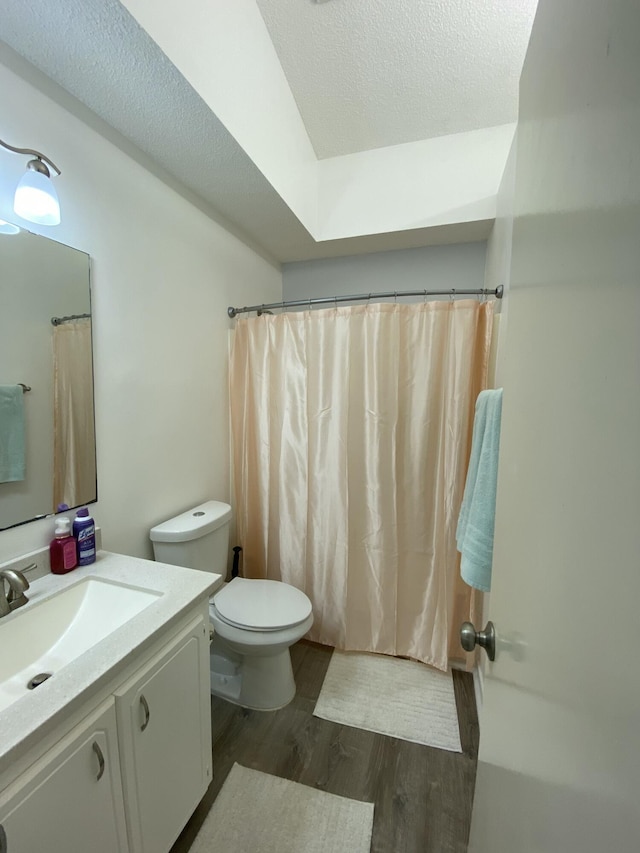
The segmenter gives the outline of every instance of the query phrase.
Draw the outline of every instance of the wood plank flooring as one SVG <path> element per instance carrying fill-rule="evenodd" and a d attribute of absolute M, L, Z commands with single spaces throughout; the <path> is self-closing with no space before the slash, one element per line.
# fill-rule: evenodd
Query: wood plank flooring
<path fill-rule="evenodd" d="M 292 660 L 297 687 L 296 697 L 290 705 L 277 712 L 251 712 L 212 696 L 213 780 L 205 796 L 173 847 L 171 853 L 187 853 L 197 833 L 234 762 L 339 795 L 375 803 L 374 823 L 371 853 L 463 853 L 467 850 L 479 736 L 472 675 L 457 671 L 453 675 L 463 753 L 448 752 L 349 727 L 314 717 L 313 712 L 333 650 L 304 640 L 292 647 Z M 229 850 L 224 853 L 253 853 Z"/>

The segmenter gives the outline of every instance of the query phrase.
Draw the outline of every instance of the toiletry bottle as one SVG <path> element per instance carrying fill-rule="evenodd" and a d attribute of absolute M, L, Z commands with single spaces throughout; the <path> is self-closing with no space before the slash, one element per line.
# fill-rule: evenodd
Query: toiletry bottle
<path fill-rule="evenodd" d="M 96 558 L 95 539 L 95 524 L 86 507 L 78 510 L 73 523 L 73 532 L 77 545 L 77 550 L 78 566 L 88 565 L 94 562 Z"/>
<path fill-rule="evenodd" d="M 74 569 L 77 565 L 76 541 L 71 534 L 71 519 L 64 517 L 58 517 L 55 523 L 55 537 L 50 544 L 50 569 L 53 574 L 64 574 Z"/>

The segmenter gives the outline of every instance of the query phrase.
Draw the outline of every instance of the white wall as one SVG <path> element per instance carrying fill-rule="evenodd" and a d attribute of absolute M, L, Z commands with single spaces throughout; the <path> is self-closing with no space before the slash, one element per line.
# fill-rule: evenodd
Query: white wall
<path fill-rule="evenodd" d="M 63 223 L 54 230 L 29 226 L 89 253 L 92 259 L 98 481 L 99 501 L 92 509 L 103 530 L 103 545 L 109 549 L 139 556 L 151 555 L 147 529 L 165 517 L 209 496 L 224 499 L 229 497 L 229 449 L 226 365 L 229 322 L 225 311 L 229 304 L 273 301 L 281 296 L 281 273 L 94 131 L 4 67 L 0 65 L 0 108 L 3 140 L 43 150 L 64 172 L 56 181 L 61 200 Z M 41 545 L 51 539 L 51 520 L 35 522 L 0 534 L 0 562 Z M 12 211 L 12 191 L 24 168 L 24 158 L 0 150 L 0 218 L 18 221 Z"/>
<path fill-rule="evenodd" d="M 283 265 L 283 291 L 285 299 L 300 299 L 314 297 L 420 289 L 483 288 L 486 244 L 479 242 L 419 248 L 292 263 Z"/>
<path fill-rule="evenodd" d="M 506 162 L 496 201 L 496 218 L 487 245 L 487 253 L 485 277 L 485 287 L 494 288 L 500 285 L 504 286 L 506 298 L 509 289 L 511 272 L 511 252 L 514 217 L 515 183 L 517 148 L 517 134 L 511 146 Z M 501 321 L 503 330 L 505 325 L 508 301 L 505 297 L 500 305 Z"/>
<path fill-rule="evenodd" d="M 515 123 L 497 126 L 327 159 L 319 162 L 319 217 L 318 239 L 324 240 L 449 224 L 493 219 L 496 212 L 496 196 L 515 129 Z"/>
<path fill-rule="evenodd" d="M 508 155 L 496 202 L 496 219 L 487 244 L 484 286 L 488 289 L 495 289 L 501 284 L 504 288 L 504 298 L 496 302 L 489 370 L 489 380 L 491 387 L 501 387 L 504 368 L 503 352 L 507 329 L 508 298 L 511 274 L 511 255 L 514 213 L 517 140 L 517 133 Z M 481 715 L 485 672 L 487 663 L 486 654 L 478 657 L 479 667 L 475 674 L 476 678 L 476 697 L 479 715 Z M 490 607 L 490 594 L 486 593 L 483 597 L 482 618 L 482 629 L 489 617 Z"/>

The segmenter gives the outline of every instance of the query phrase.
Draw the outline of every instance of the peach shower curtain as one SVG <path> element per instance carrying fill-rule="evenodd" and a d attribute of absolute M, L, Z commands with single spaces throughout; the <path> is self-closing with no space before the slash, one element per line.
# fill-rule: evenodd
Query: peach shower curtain
<path fill-rule="evenodd" d="M 72 507 L 94 500 L 96 496 L 96 474 L 91 327 L 91 322 L 89 318 L 61 323 L 53 328 L 54 400 L 54 464 L 53 493 L 54 508 L 63 502 Z"/>
<path fill-rule="evenodd" d="M 238 319 L 233 343 L 230 370 L 231 411 L 234 448 L 233 463 L 239 542 L 243 547 L 244 575 L 283 580 L 305 591 L 313 603 L 315 621 L 308 638 L 343 649 L 363 650 L 413 658 L 446 670 L 450 652 L 459 659 L 459 623 L 474 615 L 475 593 L 460 580 L 455 532 L 470 449 L 475 398 L 486 382 L 494 305 L 467 300 L 404 305 L 383 303 Z"/>

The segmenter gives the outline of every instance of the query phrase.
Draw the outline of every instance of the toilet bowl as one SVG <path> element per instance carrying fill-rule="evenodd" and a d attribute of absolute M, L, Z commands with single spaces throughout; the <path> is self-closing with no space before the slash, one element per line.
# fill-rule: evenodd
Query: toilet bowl
<path fill-rule="evenodd" d="M 290 646 L 307 633 L 313 623 L 312 604 L 303 592 L 290 585 L 277 581 L 237 577 L 217 590 L 210 603 L 210 618 L 213 629 L 213 638 L 210 657 L 211 693 L 239 705 L 258 710 L 276 710 L 288 704 L 296 693 L 289 651 Z M 229 527 L 231 506 L 217 501 L 208 501 L 152 528 L 150 533 L 156 561 L 225 575 L 227 568 Z"/>
<path fill-rule="evenodd" d="M 278 581 L 238 578 L 227 584 L 214 596 L 210 608 L 210 616 L 214 631 L 211 653 L 211 692 L 244 707 L 261 710 L 276 710 L 288 704 L 295 696 L 295 685 L 289 651 L 290 646 L 307 633 L 313 622 L 311 603 L 306 595 L 296 588 Z"/>

